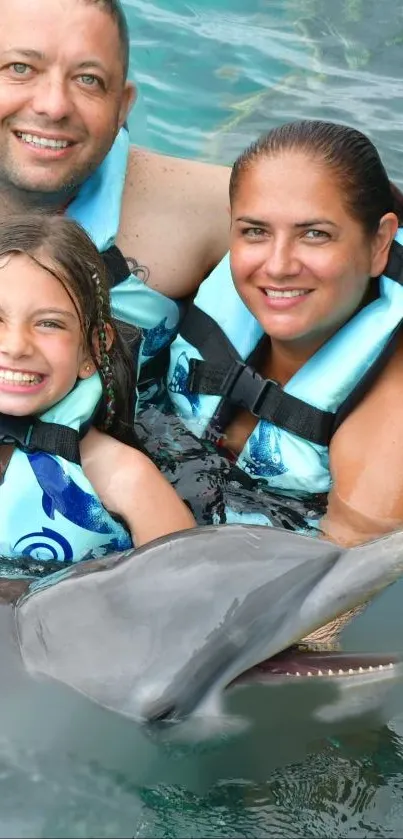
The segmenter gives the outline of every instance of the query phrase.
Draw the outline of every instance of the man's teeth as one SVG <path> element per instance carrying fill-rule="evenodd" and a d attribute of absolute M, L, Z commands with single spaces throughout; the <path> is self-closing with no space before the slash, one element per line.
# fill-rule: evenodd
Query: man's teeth
<path fill-rule="evenodd" d="M 61 140 L 46 138 L 31 134 L 19 132 L 16 132 L 18 137 L 24 142 L 36 146 L 44 148 L 57 149 L 62 149 L 66 148 L 70 144 L 65 140 Z"/>
<path fill-rule="evenodd" d="M 300 289 L 287 290 L 283 290 L 265 289 L 266 295 L 270 298 L 289 298 L 301 296 L 308 294 L 309 292 L 308 290 Z"/>
<path fill-rule="evenodd" d="M 6 382 L 10 382 L 29 384 L 39 384 L 43 377 L 38 374 L 25 373 L 18 371 L 4 370 L 0 370 L 0 381 Z"/>

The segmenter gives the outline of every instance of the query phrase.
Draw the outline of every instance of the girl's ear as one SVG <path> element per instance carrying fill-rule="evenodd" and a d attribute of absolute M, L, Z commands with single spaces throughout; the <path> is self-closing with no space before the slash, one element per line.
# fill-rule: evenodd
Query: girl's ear
<path fill-rule="evenodd" d="M 79 368 L 77 375 L 79 379 L 85 379 L 91 377 L 96 371 L 96 366 L 93 360 L 90 355 L 87 355 L 82 361 Z"/>

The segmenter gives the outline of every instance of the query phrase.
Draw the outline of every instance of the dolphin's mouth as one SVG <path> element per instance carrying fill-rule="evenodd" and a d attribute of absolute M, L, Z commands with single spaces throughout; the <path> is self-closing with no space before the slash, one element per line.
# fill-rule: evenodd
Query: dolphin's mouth
<path fill-rule="evenodd" d="M 234 685 L 250 683 L 268 683 L 294 677 L 319 677 L 341 678 L 347 676 L 362 676 L 367 673 L 390 671 L 399 663 L 400 658 L 394 654 L 368 653 L 355 653 L 336 651 L 314 651 L 298 646 L 294 646 L 258 664 L 240 675 L 230 683 L 229 687 Z"/>

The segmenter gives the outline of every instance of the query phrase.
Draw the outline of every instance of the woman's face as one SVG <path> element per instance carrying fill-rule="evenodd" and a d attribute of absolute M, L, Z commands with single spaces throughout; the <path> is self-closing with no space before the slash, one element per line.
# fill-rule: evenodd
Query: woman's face
<path fill-rule="evenodd" d="M 371 239 L 346 208 L 336 175 L 323 164 L 300 151 L 288 151 L 271 158 L 261 158 L 241 174 L 231 209 L 231 265 L 235 286 L 244 302 L 271 338 L 284 342 L 322 343 L 346 322 L 360 304 L 366 291 L 370 277 L 381 274 L 386 264 L 390 241 L 397 229 L 397 219 L 392 213 L 384 216 L 378 233 Z"/>

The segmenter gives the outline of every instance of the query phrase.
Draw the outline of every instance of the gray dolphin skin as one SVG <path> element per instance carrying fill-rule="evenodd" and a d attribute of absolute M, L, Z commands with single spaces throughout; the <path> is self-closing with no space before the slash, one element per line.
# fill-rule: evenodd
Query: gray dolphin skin
<path fill-rule="evenodd" d="M 358 604 L 363 603 L 398 578 L 403 572 L 403 533 L 399 532 L 347 551 L 331 543 L 281 529 L 244 525 L 224 525 L 198 528 L 158 540 L 141 549 L 79 564 L 35 583 L 17 602 L 15 618 L 21 655 L 26 669 L 33 676 L 44 676 L 70 686 L 98 704 L 153 728 L 197 718 L 221 726 L 229 721 L 222 710 L 223 695 L 254 681 L 266 682 L 314 673 L 341 685 L 347 697 L 353 697 L 352 685 L 360 685 L 370 705 L 378 688 L 402 678 L 399 660 L 387 655 L 297 652 L 292 646 L 309 633 Z M 331 720 L 332 705 L 324 705 L 320 713 Z"/>

